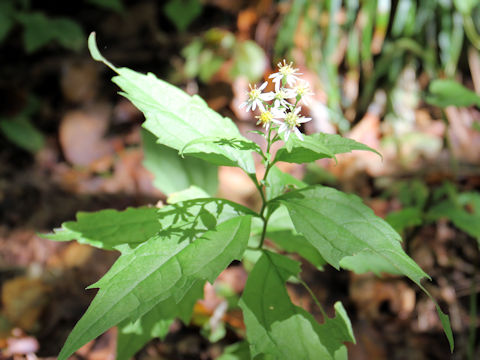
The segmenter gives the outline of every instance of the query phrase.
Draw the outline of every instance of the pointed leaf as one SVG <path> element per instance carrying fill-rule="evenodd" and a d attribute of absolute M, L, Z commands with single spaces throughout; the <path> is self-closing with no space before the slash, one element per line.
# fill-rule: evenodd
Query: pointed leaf
<path fill-rule="evenodd" d="M 336 352 L 344 346 L 343 342 L 354 340 L 351 324 L 341 304 L 336 304 L 337 316 L 332 319 L 327 319 L 325 323 L 321 325 L 317 323 L 313 316 L 303 309 L 292 304 L 285 287 L 285 283 L 290 276 L 297 277 L 300 270 L 299 263 L 278 254 L 265 251 L 250 274 L 246 286 L 239 304 L 243 311 L 252 358 L 259 354 L 263 354 L 278 359 L 296 359 L 300 353 L 303 359 L 334 359 Z"/>
<path fill-rule="evenodd" d="M 103 278 L 91 287 L 99 287 L 97 295 L 84 315 L 77 324 L 69 336 L 59 356 L 59 360 L 64 360 L 80 347 L 112 327 L 124 321 L 135 321 L 163 301 L 173 301 L 179 304 L 192 287 L 207 280 L 213 282 L 223 269 L 236 259 L 241 259 L 248 242 L 251 218 L 247 216 L 239 216 L 221 224 L 214 230 L 208 231 L 194 242 L 182 241 L 182 235 L 177 233 L 165 234 L 153 237 L 130 252 L 122 255 Z"/>
<path fill-rule="evenodd" d="M 401 239 L 398 233 L 383 220 L 375 215 L 372 210 L 363 204 L 357 196 L 349 195 L 328 187 L 315 186 L 291 192 L 275 200 L 286 206 L 296 229 L 317 249 L 326 261 L 336 268 L 342 267 L 349 268 L 360 273 L 367 271 L 372 271 L 376 273 L 390 272 L 407 276 L 425 291 L 430 296 L 420 282 L 425 277 L 429 278 L 427 274 L 405 253 L 401 246 Z M 444 327 L 445 332 L 453 348 L 448 328 Z M 448 322 L 448 316 L 442 317 L 442 324 Z"/>
<path fill-rule="evenodd" d="M 117 360 L 128 360 L 136 353 L 150 340 L 154 338 L 158 338 L 162 339 L 166 336 L 173 321 L 177 318 L 181 318 L 184 323 L 188 324 L 192 315 L 195 302 L 203 296 L 203 291 L 204 283 L 199 282 L 191 288 L 180 302 L 176 303 L 171 299 L 161 302 L 144 315 L 139 319 L 133 322 L 127 321 L 119 325 L 118 329 L 117 346 Z"/>
<path fill-rule="evenodd" d="M 145 158 L 143 163 L 148 170 L 155 176 L 154 181 L 154 185 L 165 194 L 169 195 L 186 189 L 193 185 L 205 190 L 211 196 L 216 194 L 218 186 L 218 168 L 215 166 L 197 158 L 187 157 L 183 158 L 179 156 L 178 151 L 161 144 L 156 143 L 156 136 L 145 130 L 142 130 L 142 142 Z"/>
<path fill-rule="evenodd" d="M 206 103 L 198 96 L 191 96 L 174 86 L 157 78 L 151 73 L 144 75 L 126 68 L 116 68 L 101 55 L 96 45 L 95 32 L 89 36 L 89 48 L 93 58 L 103 62 L 118 74 L 113 80 L 123 91 L 122 95 L 129 99 L 136 107 L 144 113 L 146 120 L 143 126 L 157 137 L 159 143 L 180 151 L 188 144 L 202 138 L 211 137 L 246 143 L 254 143 L 241 136 L 233 121 L 222 116 L 208 107 Z M 236 148 L 217 142 L 202 142 L 191 144 L 185 152 L 217 165 L 238 166 L 251 174 L 256 173 L 250 149 L 244 150 Z"/>
<path fill-rule="evenodd" d="M 344 258 L 361 254 L 373 254 L 384 259 L 403 274 L 409 277 L 418 284 L 423 277 L 428 277 L 411 258 L 406 255 L 401 246 L 401 237 L 385 221 L 374 215 L 373 211 L 362 203 L 359 197 L 352 195 L 348 195 L 332 188 L 315 186 L 288 193 L 278 200 L 286 206 L 297 231 L 304 235 L 308 240 L 333 267 L 339 268 L 341 262 Z M 378 271 L 372 264 L 371 271 Z"/>
<path fill-rule="evenodd" d="M 425 99 L 427 103 L 443 108 L 449 106 L 465 107 L 475 105 L 480 107 L 480 96 L 474 92 L 468 89 L 461 84 L 454 80 L 444 79 L 436 79 L 431 82 L 429 86 L 429 93 Z"/>
<path fill-rule="evenodd" d="M 322 133 L 318 133 L 305 136 L 303 141 L 293 136 L 287 143 L 288 148 L 286 147 L 279 149 L 275 157 L 275 161 L 281 161 L 293 163 L 300 163 L 311 162 L 323 158 L 334 158 L 336 154 L 350 152 L 353 150 L 364 150 L 373 152 L 381 156 L 377 151 L 363 144 L 347 138 L 342 137 L 338 135 Z"/>
<path fill-rule="evenodd" d="M 130 244 L 135 245 L 144 242 L 160 231 L 161 227 L 158 212 L 159 209 L 154 207 L 142 207 L 138 208 L 128 208 L 124 211 L 120 211 L 109 209 L 91 213 L 83 212 L 77 212 L 77 221 L 71 221 L 63 223 L 61 229 L 55 229 L 55 234 L 48 234 L 42 235 L 46 238 L 57 241 L 65 241 L 76 240 L 80 243 L 88 244 L 100 248 L 112 250 L 117 246 L 123 244 Z"/>

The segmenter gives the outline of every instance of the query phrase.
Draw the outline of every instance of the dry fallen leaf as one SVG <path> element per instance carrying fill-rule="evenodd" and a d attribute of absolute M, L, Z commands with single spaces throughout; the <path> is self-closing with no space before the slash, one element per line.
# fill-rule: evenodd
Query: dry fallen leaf
<path fill-rule="evenodd" d="M 74 110 L 66 113 L 61 122 L 59 129 L 59 139 L 65 157 L 71 164 L 79 166 L 88 166 L 93 162 L 113 153 L 113 148 L 111 143 L 103 138 L 104 135 L 109 125 L 109 118 L 111 110 L 109 105 L 98 105 L 86 110 Z"/>

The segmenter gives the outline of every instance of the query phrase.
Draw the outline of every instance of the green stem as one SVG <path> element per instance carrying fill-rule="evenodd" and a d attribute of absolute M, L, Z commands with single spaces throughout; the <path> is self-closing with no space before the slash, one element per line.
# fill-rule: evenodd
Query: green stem
<path fill-rule="evenodd" d="M 312 298 L 320 310 L 321 313 L 325 322 L 326 318 L 327 320 L 327 316 L 325 311 L 323 307 L 319 301 L 316 296 L 311 289 L 302 279 L 298 279 L 299 281 L 305 288 L 309 293 Z"/>

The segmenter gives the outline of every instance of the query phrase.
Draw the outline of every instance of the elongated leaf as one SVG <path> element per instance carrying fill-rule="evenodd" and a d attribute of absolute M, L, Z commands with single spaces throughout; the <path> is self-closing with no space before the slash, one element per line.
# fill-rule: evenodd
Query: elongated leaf
<path fill-rule="evenodd" d="M 188 157 L 183 158 L 179 156 L 178 151 L 161 144 L 156 143 L 156 137 L 145 129 L 142 133 L 142 143 L 145 157 L 144 162 L 145 167 L 155 175 L 154 185 L 167 195 L 184 190 L 193 185 L 205 190 L 211 196 L 217 192 L 218 184 L 218 171 L 217 167 L 200 159 Z"/>
<path fill-rule="evenodd" d="M 190 144 L 184 153 L 203 159 L 217 165 L 238 166 L 251 174 L 256 173 L 250 149 L 243 150 L 230 145 L 231 142 L 254 143 L 241 136 L 236 126 L 230 119 L 223 117 L 208 107 L 206 103 L 198 96 L 191 96 L 178 88 L 157 78 L 151 73 L 144 75 L 126 68 L 117 68 L 101 55 L 96 45 L 95 35 L 93 32 L 89 38 L 89 47 L 92 57 L 96 60 L 102 62 L 119 74 L 112 80 L 123 90 L 122 94 L 144 113 L 146 120 L 143 126 L 157 137 L 159 143 L 180 151 Z M 194 142 L 205 137 L 211 137 L 225 140 L 225 142 Z"/>
<path fill-rule="evenodd" d="M 313 316 L 303 309 L 292 304 L 285 287 L 285 283 L 290 276 L 297 277 L 300 270 L 299 263 L 278 254 L 265 251 L 250 274 L 246 286 L 239 304 L 243 311 L 252 358 L 259 354 L 263 354 L 278 359 L 297 359 L 301 353 L 301 359 L 335 359 L 335 353 L 344 347 L 343 342 L 350 341 L 355 342 L 349 319 L 340 303 L 336 304 L 337 316 L 331 320 L 327 318 L 325 323 L 321 325 L 317 323 Z"/>
<path fill-rule="evenodd" d="M 430 104 L 441 107 L 453 106 L 462 107 L 471 106 L 473 105 L 480 106 L 480 96 L 474 92 L 466 88 L 461 84 L 453 80 L 442 79 L 438 79 L 431 82 L 429 88 L 429 93 L 425 99 Z"/>
<path fill-rule="evenodd" d="M 134 321 L 164 301 L 180 302 L 192 287 L 207 280 L 213 282 L 220 272 L 235 259 L 241 259 L 248 242 L 251 218 L 247 216 L 240 216 L 227 221 L 217 226 L 215 230 L 208 231 L 194 242 L 184 241 L 183 234 L 172 232 L 156 236 L 141 244 L 131 252 L 122 255 L 103 278 L 91 287 L 98 287 L 99 291 L 87 311 L 77 324 L 69 336 L 59 356 L 59 360 L 64 360 L 84 344 L 114 326 L 124 321 Z"/>
<path fill-rule="evenodd" d="M 336 154 L 350 152 L 353 150 L 364 150 L 374 152 L 381 156 L 377 151 L 363 144 L 347 138 L 337 135 L 322 133 L 305 136 L 304 142 L 294 137 L 288 141 L 287 148 L 282 148 L 276 153 L 275 161 L 283 161 L 293 163 L 298 163 L 311 162 L 323 158 L 334 158 Z"/>
<path fill-rule="evenodd" d="M 275 200 L 286 206 L 296 229 L 300 233 L 317 249 L 325 260 L 336 268 L 343 267 L 362 273 L 366 271 L 372 271 L 376 273 L 390 272 L 407 276 L 426 292 L 431 297 L 419 281 L 428 276 L 404 251 L 401 246 L 401 239 L 398 233 L 394 230 L 382 219 L 374 215 L 373 211 L 362 203 L 360 199 L 353 195 L 348 195 L 332 188 L 317 186 L 294 191 L 280 197 Z M 452 350 L 453 349 L 453 339 L 447 315 L 439 314 Z"/>
<path fill-rule="evenodd" d="M 34 153 L 41 149 L 44 145 L 45 141 L 44 135 L 36 128 L 26 116 L 20 116 L 13 119 L 0 118 L 0 130 L 9 140 L 18 146 L 26 150 Z"/>
<path fill-rule="evenodd" d="M 117 360 L 128 360 L 146 344 L 150 340 L 154 338 L 159 338 L 163 339 L 167 334 L 170 326 L 175 318 L 181 318 L 184 323 L 188 324 L 192 315 L 194 303 L 203 296 L 203 291 L 204 283 L 199 282 L 190 289 L 179 303 L 176 303 L 171 299 L 161 302 L 136 321 L 132 322 L 127 321 L 119 325 L 118 329 L 117 344 Z"/>
<path fill-rule="evenodd" d="M 115 249 L 117 245 L 127 244 L 136 245 L 147 240 L 160 231 L 162 227 L 159 220 L 158 208 L 152 207 L 142 207 L 140 208 L 128 208 L 124 211 L 120 211 L 109 209 L 91 213 L 83 212 L 77 213 L 77 220 L 63 223 L 61 229 L 55 229 L 55 234 L 48 234 L 42 235 L 46 238 L 57 241 L 65 241 L 76 240 L 80 243 L 88 244 L 96 247 L 110 250 Z"/>

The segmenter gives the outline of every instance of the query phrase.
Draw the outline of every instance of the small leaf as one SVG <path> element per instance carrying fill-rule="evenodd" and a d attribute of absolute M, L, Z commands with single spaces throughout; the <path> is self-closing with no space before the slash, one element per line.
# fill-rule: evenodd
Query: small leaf
<path fill-rule="evenodd" d="M 324 324 L 318 324 L 311 314 L 291 303 L 284 283 L 291 277 L 297 277 L 300 270 L 299 263 L 278 254 L 265 251 L 257 262 L 249 276 L 245 289 L 239 303 L 243 312 L 252 358 L 261 353 L 276 359 L 296 359 L 300 353 L 303 359 L 334 359 L 336 352 L 344 346 L 343 342 L 350 341 L 355 342 L 350 322 L 341 304 L 336 304 L 337 316 L 332 319 L 327 318 Z"/>
<path fill-rule="evenodd" d="M 146 130 L 142 130 L 142 142 L 144 153 L 144 164 L 147 169 L 154 174 L 154 185 L 165 194 L 169 195 L 186 189 L 193 185 L 202 189 L 208 193 L 207 197 L 213 195 L 217 192 L 218 184 L 218 167 L 199 159 L 188 157 L 183 158 L 179 156 L 177 151 L 166 146 L 156 143 L 156 137 Z"/>
<path fill-rule="evenodd" d="M 465 107 L 475 105 L 480 107 L 480 96 L 474 92 L 466 88 L 461 84 L 453 80 L 443 79 L 437 79 L 430 82 L 429 91 L 425 99 L 427 103 L 443 108 L 449 106 Z"/>
<path fill-rule="evenodd" d="M 252 360 L 250 353 L 249 344 L 245 341 L 240 341 L 242 342 L 235 343 L 226 347 L 223 353 L 217 360 Z"/>
<path fill-rule="evenodd" d="M 307 186 L 304 182 L 287 173 L 282 172 L 278 167 L 272 166 L 267 176 L 266 183 L 266 195 L 268 200 L 272 199 L 283 194 L 287 189 L 298 188 L 302 188 Z"/>
<path fill-rule="evenodd" d="M 317 133 L 315 134 L 304 136 L 304 142 L 293 136 L 289 141 L 291 149 L 290 151 L 286 148 L 279 149 L 275 157 L 275 161 L 283 161 L 293 163 L 298 163 L 311 162 L 323 158 L 334 158 L 336 154 L 351 152 L 353 150 L 364 150 L 373 152 L 381 156 L 377 151 L 365 145 L 350 139 L 337 135 L 322 133 Z"/>
<path fill-rule="evenodd" d="M 166 16 L 174 23 L 178 30 L 185 31 L 193 20 L 194 20 L 201 14 L 202 10 L 202 5 L 199 0 L 170 0 L 165 6 L 164 8 Z"/>
<path fill-rule="evenodd" d="M 220 115 L 208 107 L 206 103 L 198 96 L 191 96 L 176 87 L 156 78 L 153 74 L 144 75 L 126 68 L 117 68 L 103 58 L 99 52 L 95 42 L 95 34 L 91 33 L 89 40 L 89 48 L 94 59 L 103 62 L 119 74 L 112 80 L 125 92 L 121 93 L 145 114 L 146 120 L 143 126 L 157 137 L 159 143 L 180 151 L 188 144 L 205 137 L 234 140 L 246 143 L 253 143 L 241 136 L 233 121 Z M 250 149 L 244 150 L 216 143 L 196 143 L 188 147 L 188 154 L 210 162 L 216 165 L 239 166 L 250 174 L 255 174 L 255 168 Z"/>
<path fill-rule="evenodd" d="M 199 286 L 207 280 L 212 283 L 222 270 L 234 260 L 240 260 L 246 248 L 250 232 L 250 216 L 240 216 L 224 222 L 213 231 L 208 231 L 193 242 L 184 241 L 186 235 L 177 229 L 155 236 L 140 245 L 130 252 L 123 254 L 102 279 L 90 287 L 98 287 L 99 291 L 87 311 L 77 324 L 69 336 L 58 358 L 65 360 L 77 349 L 113 326 L 125 321 L 135 321 L 141 317 L 163 301 L 173 301 L 179 304 L 193 286 Z"/>
<path fill-rule="evenodd" d="M 409 207 L 396 211 L 390 212 L 385 219 L 398 233 L 402 233 L 404 229 L 415 226 L 421 225 L 423 221 L 422 217 L 422 213 L 420 209 L 413 207 Z"/>
<path fill-rule="evenodd" d="M 34 153 L 43 148 L 45 141 L 43 134 L 25 117 L 22 116 L 11 119 L 0 118 L 0 129 L 9 140 L 18 146 L 30 152 Z"/>

